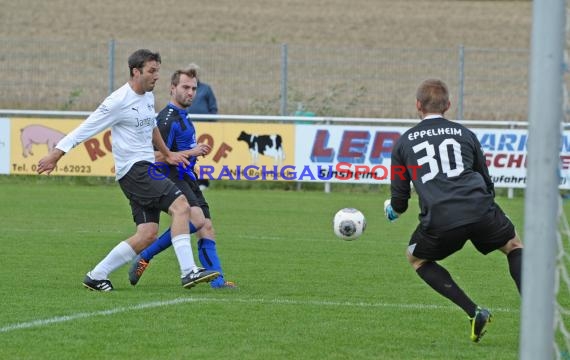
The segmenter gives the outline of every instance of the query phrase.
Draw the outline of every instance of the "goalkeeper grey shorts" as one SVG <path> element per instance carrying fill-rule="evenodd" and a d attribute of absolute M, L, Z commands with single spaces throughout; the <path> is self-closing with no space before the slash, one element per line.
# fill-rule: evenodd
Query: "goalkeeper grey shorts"
<path fill-rule="evenodd" d="M 470 240 L 478 251 L 483 254 L 487 254 L 502 247 L 516 235 L 514 226 L 510 220 L 504 213 L 497 204 L 479 221 L 441 232 L 434 231 L 429 229 L 422 229 L 421 225 L 418 226 L 412 235 L 408 248 L 412 255 L 420 259 L 435 261 L 444 259 L 450 255 L 462 249 L 466 242 Z"/>

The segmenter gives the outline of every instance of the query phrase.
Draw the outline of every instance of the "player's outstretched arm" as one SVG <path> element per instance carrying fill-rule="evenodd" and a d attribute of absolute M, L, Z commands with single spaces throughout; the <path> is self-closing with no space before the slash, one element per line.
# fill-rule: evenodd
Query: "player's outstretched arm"
<path fill-rule="evenodd" d="M 37 170 L 38 174 L 46 173 L 48 175 L 53 171 L 59 160 L 65 153 L 61 149 L 54 148 L 45 156 L 39 160 Z"/>

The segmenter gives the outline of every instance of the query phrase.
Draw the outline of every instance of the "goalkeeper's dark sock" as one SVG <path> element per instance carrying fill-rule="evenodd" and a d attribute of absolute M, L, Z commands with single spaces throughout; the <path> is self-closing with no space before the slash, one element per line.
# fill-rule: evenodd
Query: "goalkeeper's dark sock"
<path fill-rule="evenodd" d="M 508 261 L 510 274 L 514 281 L 520 294 L 521 292 L 521 283 L 522 261 L 522 248 L 517 248 L 508 253 L 507 257 Z"/>
<path fill-rule="evenodd" d="M 171 232 L 170 227 L 156 240 L 149 246 L 140 253 L 140 257 L 146 261 L 150 261 L 154 256 L 166 249 L 172 245 L 171 236 Z"/>
<path fill-rule="evenodd" d="M 469 317 L 474 317 L 477 306 L 463 291 L 454 281 L 449 273 L 446 269 L 435 262 L 426 262 L 421 267 L 416 270 L 417 274 L 429 285 L 436 291 L 443 296 L 447 298 L 464 310 Z"/>
<path fill-rule="evenodd" d="M 198 241 L 198 249 L 199 259 L 202 266 L 208 270 L 218 271 L 220 274 L 220 276 L 212 281 L 210 285 L 214 287 L 223 285 L 224 281 L 221 264 L 217 253 L 215 240 L 204 238 Z"/>

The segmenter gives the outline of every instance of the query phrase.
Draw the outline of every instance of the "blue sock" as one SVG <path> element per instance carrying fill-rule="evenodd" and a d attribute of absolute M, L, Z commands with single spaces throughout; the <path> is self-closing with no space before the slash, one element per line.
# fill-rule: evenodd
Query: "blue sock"
<path fill-rule="evenodd" d="M 166 249 L 172 245 L 171 238 L 171 232 L 170 227 L 156 240 L 149 246 L 140 253 L 140 257 L 147 261 L 149 261 L 156 255 Z"/>
<path fill-rule="evenodd" d="M 204 238 L 198 241 L 198 247 L 199 259 L 202 266 L 208 270 L 212 270 L 220 272 L 221 275 L 210 283 L 212 287 L 218 287 L 223 285 L 225 281 L 223 277 L 222 269 L 220 261 L 217 254 L 215 241 L 210 239 Z"/>
<path fill-rule="evenodd" d="M 140 253 L 141 257 L 148 262 L 156 255 L 166 249 L 172 245 L 171 238 L 171 232 L 170 227 L 156 240 L 148 247 Z M 189 223 L 191 233 L 195 233 L 197 230 L 193 224 Z"/>

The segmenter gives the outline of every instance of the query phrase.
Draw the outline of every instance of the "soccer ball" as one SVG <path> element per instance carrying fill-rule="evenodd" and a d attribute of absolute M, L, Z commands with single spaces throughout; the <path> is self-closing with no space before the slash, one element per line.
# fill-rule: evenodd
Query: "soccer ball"
<path fill-rule="evenodd" d="M 362 234 L 366 227 L 366 220 L 362 212 L 354 208 L 343 208 L 335 214 L 333 222 L 333 228 L 335 235 L 339 237 L 340 239 L 349 241 L 358 239 Z"/>

